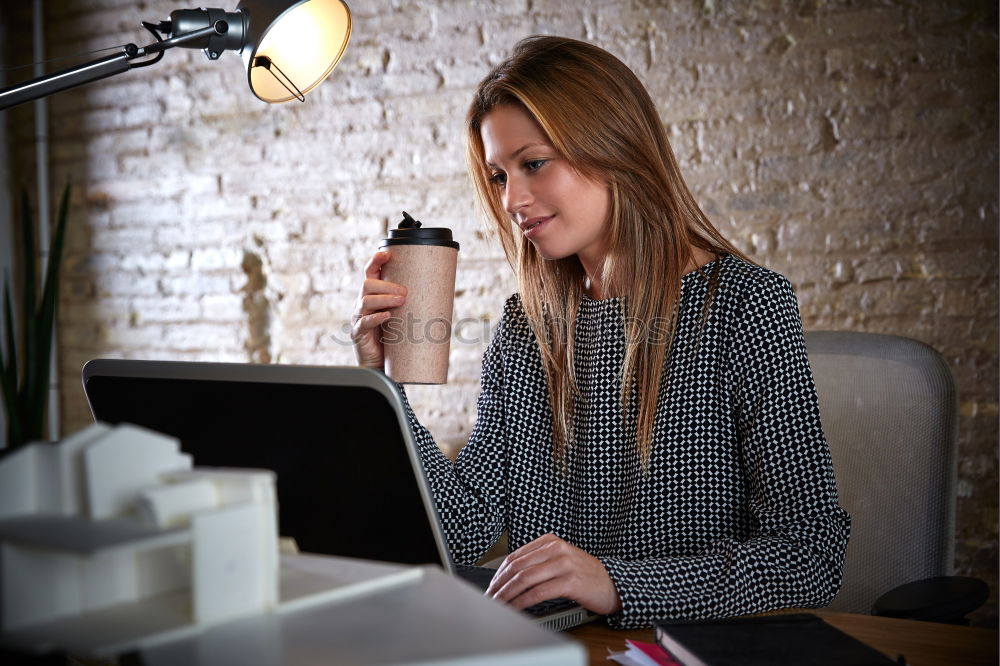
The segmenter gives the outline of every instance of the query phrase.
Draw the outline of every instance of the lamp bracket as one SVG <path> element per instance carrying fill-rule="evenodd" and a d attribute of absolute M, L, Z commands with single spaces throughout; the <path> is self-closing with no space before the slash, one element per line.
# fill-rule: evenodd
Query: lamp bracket
<path fill-rule="evenodd" d="M 215 24 L 187 33 L 174 36 L 167 39 L 155 42 L 145 47 L 138 49 L 135 57 L 139 57 L 154 54 L 176 46 L 184 46 L 188 45 L 192 42 L 203 41 L 206 37 L 210 39 L 216 36 L 224 36 L 228 29 L 228 24 L 224 21 L 220 21 Z M 126 46 L 126 53 L 128 50 L 128 46 Z"/>
<path fill-rule="evenodd" d="M 209 39 L 208 46 L 202 50 L 210 60 L 217 60 L 225 48 L 227 34 L 229 30 L 226 18 L 227 13 L 220 9 L 209 8 L 205 10 L 209 13 L 209 21 L 216 28 L 215 33 Z M 225 26 L 225 30 L 220 30 L 220 26 Z"/>
<path fill-rule="evenodd" d="M 187 48 L 201 48 L 210 61 L 218 59 L 224 50 L 242 51 L 249 21 L 247 14 L 240 10 L 230 12 L 217 8 L 176 10 L 170 13 L 170 35 L 187 35 L 213 26 L 226 25 L 227 29 L 198 33 L 203 36 L 180 45 Z"/>

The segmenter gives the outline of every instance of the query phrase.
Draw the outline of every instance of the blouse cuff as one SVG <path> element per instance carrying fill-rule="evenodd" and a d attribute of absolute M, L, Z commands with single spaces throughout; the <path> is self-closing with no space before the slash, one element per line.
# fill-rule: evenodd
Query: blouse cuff
<path fill-rule="evenodd" d="M 610 557 L 598 557 L 605 567 L 619 594 L 622 606 L 620 612 L 607 616 L 608 625 L 616 629 L 650 628 L 655 622 L 682 619 L 706 619 L 720 616 L 709 601 L 715 596 L 694 580 L 697 576 L 692 570 L 695 558 L 673 558 L 659 559 L 654 562 L 631 561 Z"/>
<path fill-rule="evenodd" d="M 649 574 L 640 563 L 609 557 L 598 557 L 604 566 L 617 590 L 621 603 L 621 610 L 607 616 L 607 622 L 613 629 L 631 629 L 649 627 L 656 619 L 663 619 L 665 601 L 663 597 L 652 597 L 643 590 L 642 582 Z"/>

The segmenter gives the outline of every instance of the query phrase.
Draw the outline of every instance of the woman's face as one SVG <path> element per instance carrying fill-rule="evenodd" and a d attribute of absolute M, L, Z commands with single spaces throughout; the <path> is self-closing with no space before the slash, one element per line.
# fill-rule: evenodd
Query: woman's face
<path fill-rule="evenodd" d="M 589 274 L 593 275 L 605 255 L 610 201 L 608 184 L 587 178 L 572 168 L 563 156 L 553 147 L 536 121 L 522 107 L 503 105 L 495 108 L 483 117 L 481 129 L 487 167 L 492 172 L 494 185 L 498 190 L 504 207 L 518 228 L 514 233 L 523 233 L 544 259 L 558 259 L 577 254 Z"/>

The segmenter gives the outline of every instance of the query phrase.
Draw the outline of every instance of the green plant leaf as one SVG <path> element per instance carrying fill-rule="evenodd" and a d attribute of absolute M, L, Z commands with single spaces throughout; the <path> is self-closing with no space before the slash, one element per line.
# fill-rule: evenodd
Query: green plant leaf
<path fill-rule="evenodd" d="M 2 354 L 0 354 L 0 361 L 8 362 L 11 364 L 5 368 L 3 375 L 9 375 L 14 386 L 16 387 L 18 370 L 17 363 L 17 342 L 14 327 L 13 310 L 11 302 L 10 291 L 11 283 L 8 275 L 5 273 L 4 291 L 3 296 L 4 300 L 3 305 L 5 337 L 5 346 Z"/>
<path fill-rule="evenodd" d="M 9 278 L 4 285 L 4 308 L 6 348 L 6 359 L 0 348 L 0 384 L 8 420 L 8 452 L 25 443 L 42 437 L 53 341 L 53 329 L 59 298 L 59 278 L 68 214 L 71 187 L 68 182 L 63 191 L 44 274 L 44 282 L 39 290 L 40 274 L 36 267 L 36 243 L 30 202 L 27 192 L 23 190 L 21 196 L 22 252 L 21 263 L 23 282 L 22 289 L 24 318 L 20 337 L 15 331 L 11 293 L 14 287 Z"/>
<path fill-rule="evenodd" d="M 7 421 L 7 432 L 8 436 L 7 445 L 10 451 L 24 441 L 21 434 L 18 387 L 17 349 L 13 321 L 13 309 L 11 303 L 9 277 L 4 282 L 4 323 L 6 342 L 6 361 L 0 353 L 0 388 L 2 388 L 4 405 Z"/>
<path fill-rule="evenodd" d="M 36 247 L 33 216 L 27 189 L 22 189 L 21 197 L 22 247 L 21 263 L 22 267 L 23 311 L 22 327 L 23 335 L 23 356 L 22 379 L 20 390 L 23 396 L 19 404 L 22 421 L 22 435 L 30 439 L 34 437 L 34 420 L 32 416 L 32 405 L 39 386 L 38 368 L 35 362 L 37 355 L 37 324 L 35 314 L 37 303 L 37 290 Z"/>
<path fill-rule="evenodd" d="M 59 294 L 59 276 L 68 212 L 71 185 L 67 183 L 63 191 L 57 216 L 57 221 L 49 251 L 42 297 L 37 313 L 37 344 L 34 363 L 38 373 L 38 382 L 35 395 L 29 395 L 29 418 L 33 428 L 37 422 L 39 431 L 37 436 L 41 437 L 45 410 L 53 339 L 53 329 Z"/>

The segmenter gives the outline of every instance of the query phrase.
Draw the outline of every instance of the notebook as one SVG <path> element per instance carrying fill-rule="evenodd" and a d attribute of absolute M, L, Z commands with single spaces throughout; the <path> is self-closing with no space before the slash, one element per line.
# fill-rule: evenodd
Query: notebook
<path fill-rule="evenodd" d="M 685 666 L 771 666 L 777 664 L 794 664 L 798 666 L 892 666 L 897 663 L 880 652 L 827 623 L 816 615 L 804 613 L 744 617 L 715 620 L 666 622 L 655 624 L 655 635 L 658 643 Z"/>
<path fill-rule="evenodd" d="M 82 370 L 85 393 L 95 420 L 111 424 L 128 422 L 176 437 L 198 466 L 267 468 L 276 472 L 280 533 L 294 538 L 303 552 L 412 564 L 435 564 L 486 589 L 492 571 L 453 564 L 397 387 L 381 372 L 359 368 L 99 359 L 88 362 Z M 560 631 L 598 616 L 564 599 L 531 610 L 538 623 Z"/>

